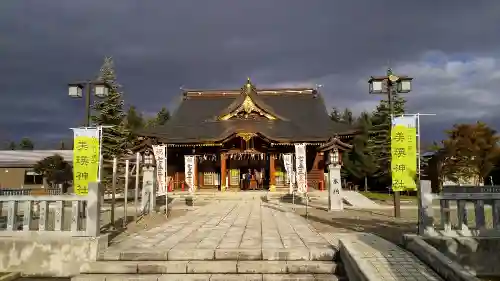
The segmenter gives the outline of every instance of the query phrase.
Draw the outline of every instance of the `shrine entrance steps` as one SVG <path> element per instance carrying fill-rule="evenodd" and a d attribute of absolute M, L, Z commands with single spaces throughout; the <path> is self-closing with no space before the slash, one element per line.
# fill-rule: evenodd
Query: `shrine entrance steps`
<path fill-rule="evenodd" d="M 209 191 L 203 190 L 192 193 L 179 191 L 177 192 L 172 192 L 168 194 L 168 197 L 173 199 L 175 201 L 184 200 L 182 199 L 192 198 L 198 201 L 215 201 L 219 200 L 221 201 L 230 200 L 228 201 L 235 200 L 239 201 L 242 200 L 259 200 L 263 198 L 266 198 L 270 200 L 278 200 L 284 197 L 289 196 L 288 189 L 286 190 L 280 190 L 272 192 L 263 190 L 259 190 L 253 191 L 254 190 L 244 191 Z M 307 195 L 310 200 L 328 199 L 328 191 L 319 191 L 315 190 L 308 193 Z"/>
<path fill-rule="evenodd" d="M 337 260 L 337 248 L 309 226 L 305 219 L 294 214 L 267 206 L 259 200 L 242 202 L 224 201 L 202 207 L 183 217 L 177 218 L 162 226 L 143 232 L 110 246 L 106 251 L 100 254 L 99 260 L 81 268 L 81 275 L 72 278 L 72 280 L 107 280 L 153 280 L 157 281 L 194 280 L 261 280 L 327 280 L 332 281 L 345 280 L 342 264 Z"/>

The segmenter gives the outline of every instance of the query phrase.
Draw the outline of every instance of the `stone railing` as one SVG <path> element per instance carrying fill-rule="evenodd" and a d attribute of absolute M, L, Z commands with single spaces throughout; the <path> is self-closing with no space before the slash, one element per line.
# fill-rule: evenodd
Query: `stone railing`
<path fill-rule="evenodd" d="M 59 195 L 63 194 L 61 188 L 0 188 L 0 196 L 12 196 L 29 195 L 43 193 L 49 195 Z"/>
<path fill-rule="evenodd" d="M 6 225 L 4 229 L 0 229 L 0 236 L 16 236 L 34 233 L 49 232 L 55 234 L 60 234 L 70 236 L 91 237 L 95 237 L 99 236 L 100 226 L 100 199 L 102 192 L 102 187 L 97 183 L 90 183 L 88 195 L 84 196 L 74 195 L 49 195 L 41 193 L 28 195 L 12 195 L 0 196 L 0 208 L 6 216 Z M 65 224 L 67 215 L 70 215 L 69 224 Z M 37 206 L 38 212 L 34 210 L 35 203 Z"/>
<path fill-rule="evenodd" d="M 432 200 L 439 200 L 440 208 L 440 227 L 438 228 L 433 224 L 431 229 L 427 228 L 426 234 L 439 234 L 447 236 L 500 236 L 500 186 L 446 186 L 440 195 L 433 196 Z M 428 208 L 423 212 L 425 224 L 425 217 L 432 217 L 432 208 Z M 475 225 L 471 225 L 473 220 L 468 216 L 473 208 Z M 452 219 L 452 214 L 456 216 L 456 220 Z"/>

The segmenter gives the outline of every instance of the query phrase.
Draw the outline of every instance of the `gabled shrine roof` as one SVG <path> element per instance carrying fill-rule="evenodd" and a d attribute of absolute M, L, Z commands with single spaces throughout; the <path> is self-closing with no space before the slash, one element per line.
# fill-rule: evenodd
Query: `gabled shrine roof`
<path fill-rule="evenodd" d="M 278 142 L 322 142 L 327 141 L 334 135 L 350 134 L 354 129 L 348 125 L 331 121 L 322 98 L 317 90 L 309 88 L 295 88 L 257 89 L 253 87 L 251 91 L 245 93 L 244 90 L 250 81 L 240 90 L 186 90 L 183 94 L 183 100 L 166 125 L 145 130 L 139 135 L 154 137 L 165 143 L 197 143 L 220 142 L 237 133 L 245 132 L 259 134 L 270 140 Z M 269 118 L 224 120 L 223 116 L 227 116 L 240 108 L 247 95 L 259 111 Z"/>

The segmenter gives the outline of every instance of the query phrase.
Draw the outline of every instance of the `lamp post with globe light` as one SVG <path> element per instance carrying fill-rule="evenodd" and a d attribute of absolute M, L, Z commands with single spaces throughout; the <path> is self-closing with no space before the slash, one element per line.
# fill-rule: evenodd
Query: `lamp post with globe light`
<path fill-rule="evenodd" d="M 394 115 L 393 100 L 393 95 L 396 93 L 409 93 L 411 90 L 411 85 L 413 78 L 406 76 L 395 76 L 390 68 L 387 71 L 386 76 L 382 76 L 376 77 L 372 76 L 368 81 L 369 85 L 369 94 L 383 94 L 387 95 L 390 115 L 390 124 L 388 134 L 391 135 L 393 115 Z M 395 217 L 400 217 L 400 191 L 394 191 L 393 193 L 394 213 Z M 389 152 L 390 150 L 390 144 L 389 146 Z"/>

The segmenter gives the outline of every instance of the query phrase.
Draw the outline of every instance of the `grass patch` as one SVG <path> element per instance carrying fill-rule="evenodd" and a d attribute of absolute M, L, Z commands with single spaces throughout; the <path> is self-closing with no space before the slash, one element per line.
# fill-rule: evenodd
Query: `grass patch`
<path fill-rule="evenodd" d="M 388 201 L 392 200 L 393 196 L 391 192 L 391 194 L 387 193 L 375 192 L 365 192 L 361 191 L 360 193 L 368 198 L 372 200 L 387 201 Z M 400 198 L 403 200 L 409 200 L 416 201 L 417 199 L 417 197 L 403 194 L 400 194 Z"/>

